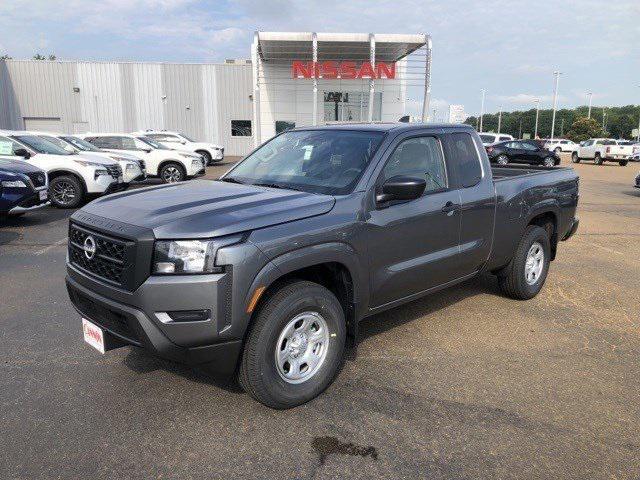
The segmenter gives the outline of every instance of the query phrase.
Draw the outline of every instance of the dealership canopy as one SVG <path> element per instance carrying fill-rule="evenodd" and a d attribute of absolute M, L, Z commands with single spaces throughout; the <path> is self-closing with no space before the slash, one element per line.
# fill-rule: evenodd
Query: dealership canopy
<path fill-rule="evenodd" d="M 283 81 L 285 68 L 290 68 L 289 78 L 298 79 L 310 79 L 311 83 L 309 92 L 313 91 L 311 119 L 314 126 L 318 119 L 318 79 L 336 79 L 340 80 L 359 79 L 369 79 L 369 93 L 359 100 L 361 105 L 366 105 L 367 114 L 362 117 L 370 122 L 374 120 L 374 109 L 379 101 L 376 96 L 376 79 L 396 79 L 396 62 L 406 61 L 406 57 L 419 50 L 424 50 L 423 56 L 424 62 L 422 67 L 412 65 L 401 69 L 405 76 L 401 80 L 406 82 L 407 70 L 413 69 L 416 75 L 424 75 L 423 122 L 427 117 L 430 87 L 431 47 L 430 37 L 425 34 L 324 33 L 307 32 L 255 32 L 252 48 L 252 55 L 254 86 L 254 122 L 256 127 L 254 141 L 259 145 L 261 141 L 261 123 L 266 123 L 260 113 L 261 104 L 260 97 L 270 93 L 265 86 Z M 268 69 L 267 66 L 279 67 L 281 70 Z M 293 91 L 290 86 L 286 86 L 289 92 Z M 271 99 L 276 94 L 271 90 Z M 415 71 L 421 70 L 422 74 Z"/>

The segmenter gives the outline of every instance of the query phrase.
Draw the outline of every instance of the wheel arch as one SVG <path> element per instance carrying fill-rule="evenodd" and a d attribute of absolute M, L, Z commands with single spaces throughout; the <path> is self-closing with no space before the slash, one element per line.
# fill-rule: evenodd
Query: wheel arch
<path fill-rule="evenodd" d="M 163 168 L 168 164 L 173 163 L 178 165 L 182 169 L 186 179 L 187 172 L 187 168 L 183 162 L 177 159 L 166 159 L 161 161 L 158 165 L 157 170 L 157 175 L 159 176 L 162 169 Z"/>
<path fill-rule="evenodd" d="M 50 185 L 52 180 L 58 177 L 67 175 L 72 176 L 77 179 L 80 183 L 83 189 L 85 195 L 88 189 L 85 179 L 81 175 L 76 172 L 70 170 L 62 169 L 54 169 L 47 172 L 48 177 Z"/>
<path fill-rule="evenodd" d="M 532 225 L 536 225 L 546 230 L 549 236 L 551 249 L 551 260 L 555 260 L 557 249 L 557 245 L 559 240 L 558 229 L 558 221 L 559 217 L 557 208 L 542 208 L 531 214 L 526 224 L 525 228 Z"/>

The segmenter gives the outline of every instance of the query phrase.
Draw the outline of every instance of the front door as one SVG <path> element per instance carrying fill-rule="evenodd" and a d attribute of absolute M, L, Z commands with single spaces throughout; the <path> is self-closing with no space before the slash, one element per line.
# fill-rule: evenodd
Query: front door
<path fill-rule="evenodd" d="M 458 190 L 450 188 L 442 147 L 438 138 L 434 136 L 405 137 L 397 141 L 376 183 L 376 188 L 380 188 L 384 180 L 396 176 L 420 177 L 426 180 L 427 186 L 423 195 L 415 200 L 378 205 L 370 211 L 367 221 L 367 241 L 369 248 L 371 295 L 371 307 L 378 307 L 439 285 L 459 277 L 456 257 L 459 249 L 460 217 L 459 213 L 460 199 Z"/>

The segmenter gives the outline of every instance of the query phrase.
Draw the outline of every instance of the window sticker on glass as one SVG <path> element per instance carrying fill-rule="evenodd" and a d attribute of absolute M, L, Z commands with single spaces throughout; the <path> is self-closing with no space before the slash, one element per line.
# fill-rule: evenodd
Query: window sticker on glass
<path fill-rule="evenodd" d="M 314 146 L 312 145 L 307 145 L 302 147 L 305 151 L 303 160 L 309 160 L 311 157 Z"/>
<path fill-rule="evenodd" d="M 13 155 L 13 151 L 12 144 L 11 142 L 4 141 L 0 141 L 0 155 Z"/>

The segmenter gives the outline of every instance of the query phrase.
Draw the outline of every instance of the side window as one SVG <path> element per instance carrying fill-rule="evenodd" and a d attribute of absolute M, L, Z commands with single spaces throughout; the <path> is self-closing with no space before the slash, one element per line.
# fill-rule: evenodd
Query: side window
<path fill-rule="evenodd" d="M 474 186 L 478 184 L 482 177 L 482 170 L 479 156 L 472 137 L 469 133 L 452 133 L 443 136 L 447 163 L 455 180 L 455 184 L 456 188 L 466 188 Z"/>
<path fill-rule="evenodd" d="M 252 136 L 252 126 L 250 120 L 231 120 L 231 136 Z"/>
<path fill-rule="evenodd" d="M 538 149 L 533 145 L 529 143 L 523 142 L 521 144 L 521 148 L 525 149 L 523 150 L 534 151 Z"/>
<path fill-rule="evenodd" d="M 118 148 L 128 150 L 135 150 L 138 148 L 134 139 L 129 137 L 114 137 L 114 141 L 118 146 L 114 148 Z"/>
<path fill-rule="evenodd" d="M 15 155 L 15 150 L 20 148 L 24 148 L 11 139 L 7 137 L 0 137 L 0 155 L 11 156 Z"/>
<path fill-rule="evenodd" d="M 381 174 L 385 180 L 395 176 L 408 176 L 426 179 L 426 193 L 444 189 L 448 186 L 446 171 L 440 143 L 435 137 L 418 137 L 405 140 L 398 145 L 390 157 Z"/>
<path fill-rule="evenodd" d="M 517 142 L 510 142 L 506 144 L 507 148 L 510 148 L 515 149 L 519 148 Z"/>
<path fill-rule="evenodd" d="M 499 140 L 501 141 L 505 141 L 510 140 L 510 138 L 505 136 L 501 136 Z"/>
<path fill-rule="evenodd" d="M 295 122 L 283 121 L 277 121 L 276 120 L 275 125 L 276 134 L 295 128 Z"/>
<path fill-rule="evenodd" d="M 88 137 L 85 139 L 99 148 L 112 149 L 116 149 L 120 148 L 114 141 L 114 137 L 101 136 L 97 137 Z"/>

